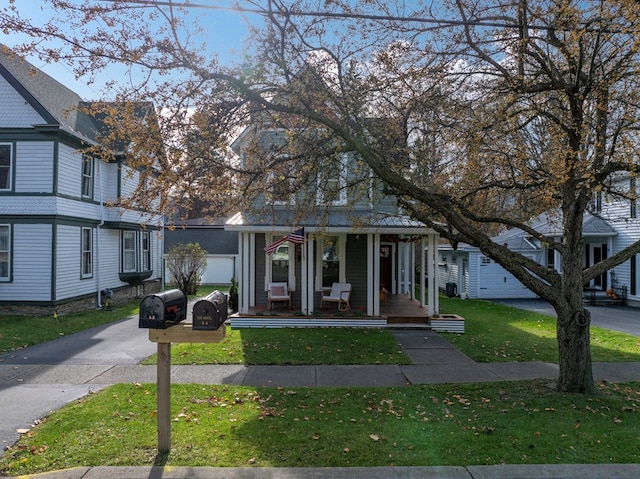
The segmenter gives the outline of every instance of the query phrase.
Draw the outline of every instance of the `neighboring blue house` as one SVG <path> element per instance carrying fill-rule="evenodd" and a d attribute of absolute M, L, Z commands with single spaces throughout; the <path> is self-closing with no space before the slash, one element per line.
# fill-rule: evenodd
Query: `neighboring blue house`
<path fill-rule="evenodd" d="M 466 298 L 497 299 L 511 299 L 536 298 L 535 294 L 527 288 L 501 266 L 481 253 L 479 249 L 461 243 L 455 251 L 450 245 L 440 245 L 438 249 L 438 263 L 439 289 L 447 292 L 447 284 L 455 284 L 456 294 Z M 634 242 L 640 240 L 640 222 L 637 209 L 638 200 L 621 200 L 608 197 L 593 202 L 594 214 L 586 213 L 583 225 L 584 251 L 584 267 L 589 266 L 620 251 Z M 638 254 L 607 273 L 597 277 L 585 286 L 585 300 L 590 301 L 624 301 L 631 305 L 640 306 L 640 291 L 638 287 Z M 492 239 L 497 243 L 506 245 L 511 249 L 531 258 L 543 265 L 560 271 L 560 254 L 521 230 L 510 229 Z M 532 227 L 550 237 L 561 239 L 561 227 L 559 218 L 542 215 L 532 222 Z"/>
<path fill-rule="evenodd" d="M 62 84 L 6 50 L 0 50 L 0 204 L 0 312 L 64 312 L 101 306 L 105 298 L 103 292 L 109 288 L 115 300 L 134 297 L 159 289 L 162 272 L 162 218 L 149 212 L 114 206 L 136 188 L 139 174 L 127 165 L 126 157 L 120 155 L 110 161 L 82 153 L 83 148 L 97 144 L 96 132 L 105 127 L 102 122 L 78 111 L 79 107 L 90 105 Z"/>

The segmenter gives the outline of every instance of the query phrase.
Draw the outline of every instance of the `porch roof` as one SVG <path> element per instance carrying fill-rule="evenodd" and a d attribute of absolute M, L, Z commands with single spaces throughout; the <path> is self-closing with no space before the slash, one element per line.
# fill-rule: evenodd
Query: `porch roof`
<path fill-rule="evenodd" d="M 282 209 L 272 209 L 258 213 L 246 212 L 240 212 L 229 219 L 225 225 L 225 229 L 230 231 L 253 232 L 287 232 L 293 229 L 304 227 L 306 232 L 359 233 L 376 233 L 422 235 L 436 234 L 436 232 L 422 223 L 414 220 L 404 215 L 396 215 L 374 211 L 357 211 L 335 210 L 323 212 L 310 212 L 303 217 L 298 212 Z"/>

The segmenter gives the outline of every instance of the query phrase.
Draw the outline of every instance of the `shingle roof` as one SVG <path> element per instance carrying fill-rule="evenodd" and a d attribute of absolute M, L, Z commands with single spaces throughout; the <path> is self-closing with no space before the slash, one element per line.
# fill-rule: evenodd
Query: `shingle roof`
<path fill-rule="evenodd" d="M 96 142 L 98 136 L 104 128 L 104 114 L 93 116 L 83 112 L 96 102 L 86 102 L 77 94 L 67 87 L 0 44 L 0 75 L 5 76 L 10 83 L 23 95 L 45 120 L 47 124 L 56 125 L 82 139 Z M 154 109 L 148 103 L 139 103 L 135 106 L 137 114 L 144 116 Z"/>

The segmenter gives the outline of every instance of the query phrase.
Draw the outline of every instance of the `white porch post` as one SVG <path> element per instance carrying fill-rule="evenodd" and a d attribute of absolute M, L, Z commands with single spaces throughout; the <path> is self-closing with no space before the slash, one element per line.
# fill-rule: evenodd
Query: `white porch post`
<path fill-rule="evenodd" d="M 249 313 L 250 301 L 250 291 L 251 287 L 250 283 L 251 279 L 250 272 L 250 238 L 251 234 L 239 232 L 239 236 L 240 268 L 240 278 L 238 278 L 239 298 L 239 312 L 245 314 Z"/>
<path fill-rule="evenodd" d="M 302 274 L 305 279 L 305 286 L 302 291 L 302 302 L 301 309 L 306 316 L 314 312 L 314 296 L 315 286 L 314 282 L 315 272 L 315 267 L 314 247 L 315 241 L 312 239 L 308 239 L 303 246 L 307 258 L 303 262 L 303 269 Z"/>
<path fill-rule="evenodd" d="M 249 263 L 248 265 L 249 277 L 247 278 L 250 286 L 249 291 L 249 299 L 248 303 L 251 307 L 255 307 L 256 303 L 256 276 L 255 265 L 256 261 L 255 250 L 255 233 L 249 233 L 249 249 L 248 253 Z"/>
<path fill-rule="evenodd" d="M 439 312 L 438 282 L 436 276 L 437 242 L 438 234 L 430 234 L 428 237 L 428 247 L 427 251 L 428 255 L 427 263 L 428 273 L 428 306 L 427 310 L 429 317 Z"/>

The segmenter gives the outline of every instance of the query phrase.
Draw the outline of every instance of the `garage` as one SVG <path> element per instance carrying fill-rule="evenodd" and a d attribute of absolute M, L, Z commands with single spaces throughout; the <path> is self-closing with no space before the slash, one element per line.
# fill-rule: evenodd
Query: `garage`
<path fill-rule="evenodd" d="M 478 274 L 478 292 L 477 297 L 484 299 L 506 299 L 511 298 L 515 299 L 526 298 L 533 298 L 538 297 L 526 287 L 510 273 L 497 263 L 491 259 L 483 255 L 479 255 Z"/>

